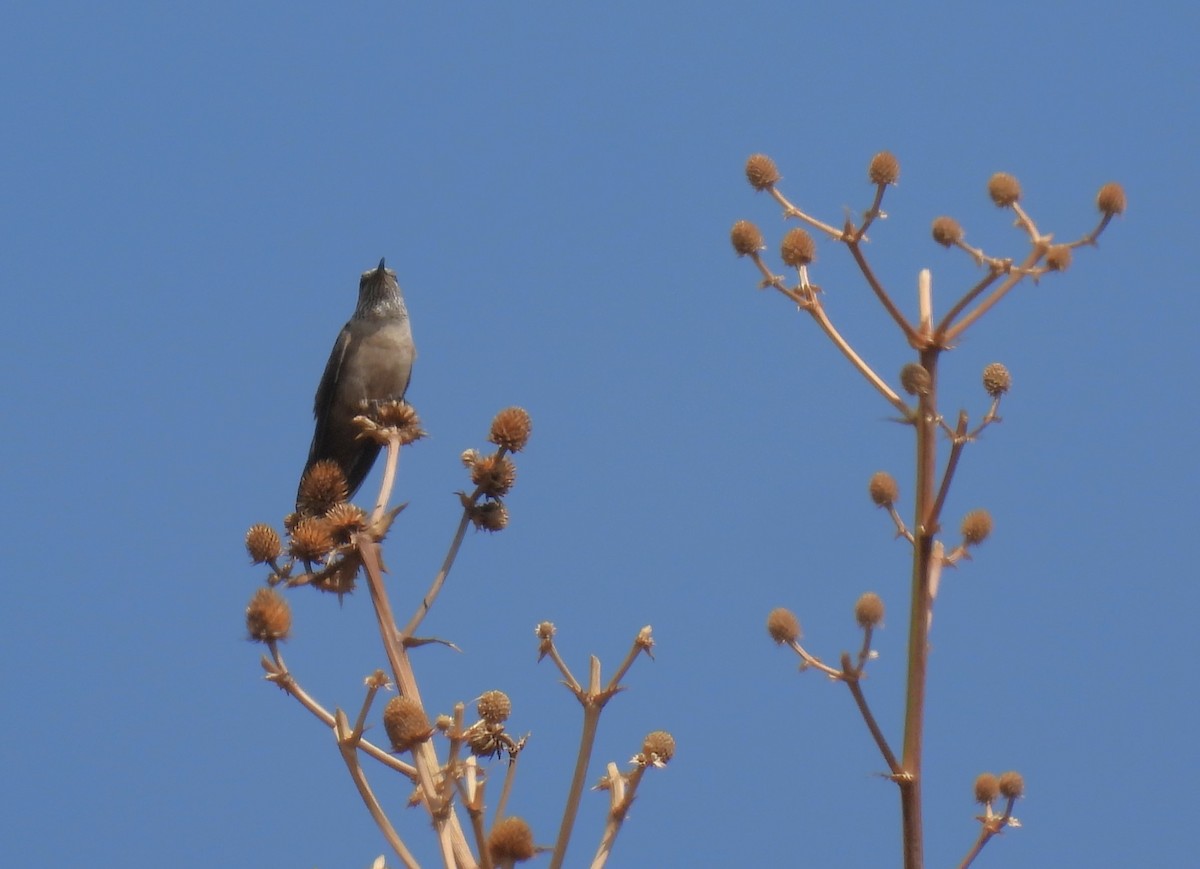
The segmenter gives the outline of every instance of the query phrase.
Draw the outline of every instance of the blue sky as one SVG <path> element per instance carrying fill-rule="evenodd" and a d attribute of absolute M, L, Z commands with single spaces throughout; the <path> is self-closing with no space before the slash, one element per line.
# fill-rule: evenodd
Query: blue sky
<path fill-rule="evenodd" d="M 434 572 L 455 527 L 463 448 L 482 445 L 493 412 L 519 403 L 535 420 L 504 534 L 471 536 L 427 628 L 464 650 L 424 649 L 418 675 L 435 710 L 501 687 L 514 698 L 514 730 L 532 732 L 512 806 L 549 843 L 569 778 L 580 714 L 547 662 L 535 664 L 534 624 L 548 618 L 578 674 L 592 652 L 613 668 L 642 624 L 655 626 L 656 661 L 639 663 L 605 714 L 596 760 L 625 761 L 653 728 L 675 733 L 677 759 L 648 781 L 615 850 L 614 866 L 898 865 L 897 798 L 845 689 L 807 673 L 765 636 L 765 613 L 782 604 L 799 613 L 813 651 L 829 659 L 857 644 L 850 608 L 861 591 L 878 591 L 889 611 L 866 689 L 890 737 L 900 741 L 907 554 L 865 495 L 868 476 L 886 467 L 911 491 L 908 435 L 809 322 L 730 251 L 729 225 L 748 217 L 776 241 L 784 226 L 771 202 L 744 183 L 744 158 L 760 150 L 776 158 L 789 196 L 830 221 L 869 205 L 868 159 L 887 147 L 903 166 L 869 250 L 894 295 L 912 312 L 917 270 L 931 267 L 941 310 L 974 278 L 967 262 L 928 239 L 931 218 L 953 213 L 989 252 L 1021 254 L 1022 238 L 983 192 L 992 171 L 1016 174 L 1038 224 L 1066 240 L 1091 229 L 1099 184 L 1121 180 L 1131 207 L 1067 272 L 1017 291 L 943 362 L 943 406 L 984 412 L 979 370 L 1001 359 L 1015 378 L 1000 424 L 966 452 L 947 514 L 987 506 L 997 527 L 974 561 L 944 578 L 934 626 L 926 757 L 928 865 L 956 863 L 975 836 L 970 786 L 978 771 L 1020 769 L 1028 786 L 1019 829 L 989 846 L 977 866 L 1177 865 L 1190 855 L 1197 733 L 1195 534 L 1197 302 L 1192 273 L 1200 74 L 1191 43 L 1200 21 L 1190 4 L 862 4 L 599 4 L 365 4 L 336 12 L 322 4 L 31 4 L 7 8 L 0 31 L 5 309 L 6 593 L 0 612 L 6 710 L 0 729 L 0 852 L 9 865 L 363 867 L 386 848 L 354 794 L 331 740 L 300 707 L 264 682 L 241 613 L 262 573 L 245 562 L 244 529 L 287 512 L 311 434 L 311 397 L 336 331 L 353 308 L 357 274 L 385 256 L 405 289 L 420 353 L 409 394 L 432 436 L 403 456 L 399 497 L 410 502 L 386 548 L 398 608 L 406 613 Z M 358 708 L 362 677 L 382 664 L 365 594 L 337 604 L 300 588 L 287 658 L 303 684 L 329 705 Z M 824 243 L 813 273 L 833 319 L 878 369 L 892 377 L 910 357 L 842 251 Z M 406 789 L 370 769 L 414 850 L 434 866 L 423 818 L 400 809 Z M 600 830 L 604 798 L 588 795 L 568 863 L 583 866 Z"/>

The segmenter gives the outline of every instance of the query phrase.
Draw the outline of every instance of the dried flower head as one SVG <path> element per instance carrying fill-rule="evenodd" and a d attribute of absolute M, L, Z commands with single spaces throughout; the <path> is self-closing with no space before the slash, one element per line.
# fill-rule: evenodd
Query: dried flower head
<path fill-rule="evenodd" d="M 465 468 L 471 468 L 480 458 L 480 454 L 477 450 L 470 448 L 463 451 L 460 455 L 460 460 Z"/>
<path fill-rule="evenodd" d="M 495 823 L 487 840 L 488 851 L 493 861 L 502 864 L 508 862 L 524 862 L 535 856 L 537 850 L 531 829 L 526 821 L 516 816 L 508 816 Z"/>
<path fill-rule="evenodd" d="M 1024 786 L 1023 777 L 1017 772 L 1013 771 L 1009 771 L 1002 774 L 999 778 L 998 787 L 1001 794 L 1005 797 L 1011 799 L 1019 798 L 1024 795 Z"/>
<path fill-rule="evenodd" d="M 1010 174 L 1000 172 L 995 174 L 989 179 L 988 186 L 989 196 L 998 207 L 1008 207 L 1018 202 L 1021 195 L 1021 189 L 1018 180 Z"/>
<path fill-rule="evenodd" d="M 731 229 L 730 238 L 735 251 L 739 257 L 756 253 L 766 247 L 762 234 L 755 224 L 746 220 L 738 220 Z"/>
<path fill-rule="evenodd" d="M 988 394 L 996 398 L 1008 392 L 1011 386 L 1011 376 L 1007 368 L 1001 363 L 996 362 L 986 366 L 983 372 L 983 384 Z"/>
<path fill-rule="evenodd" d="M 294 557 L 305 561 L 319 561 L 332 551 L 334 544 L 328 523 L 321 517 L 309 516 L 302 519 L 291 532 L 290 552 Z"/>
<path fill-rule="evenodd" d="M 471 466 L 471 479 L 474 484 L 479 487 L 483 494 L 494 497 L 499 497 L 507 494 L 515 481 L 516 471 L 514 463 L 507 457 L 496 455 L 490 455 L 480 459 Z"/>
<path fill-rule="evenodd" d="M 806 266 L 815 260 L 815 242 L 812 236 L 802 228 L 797 227 L 792 229 L 785 235 L 781 245 L 781 256 L 784 263 L 789 266 L 794 267 Z"/>
<path fill-rule="evenodd" d="M 772 610 L 768 615 L 767 624 L 768 633 L 777 644 L 791 643 L 797 641 L 801 635 L 801 628 L 797 616 L 788 609 L 780 607 Z"/>
<path fill-rule="evenodd" d="M 350 503 L 340 503 L 331 508 L 325 516 L 324 520 L 331 536 L 336 544 L 345 544 L 349 542 L 353 534 L 363 529 L 366 524 L 366 514 L 362 509 Z"/>
<path fill-rule="evenodd" d="M 321 516 L 336 504 L 347 500 L 348 488 L 344 473 L 335 461 L 326 459 L 317 462 L 307 471 L 301 482 L 297 499 L 299 513 L 310 516 Z"/>
<path fill-rule="evenodd" d="M 539 640 L 546 641 L 552 640 L 556 632 L 556 628 L 554 624 L 548 621 L 545 621 L 538 624 L 535 628 L 535 634 Z"/>
<path fill-rule="evenodd" d="M 488 441 L 513 453 L 520 452 L 526 445 L 531 434 L 532 424 L 530 415 L 522 408 L 513 406 L 505 409 L 496 414 L 492 422 Z"/>
<path fill-rule="evenodd" d="M 989 512 L 985 509 L 978 509 L 969 512 L 964 517 L 961 524 L 961 531 L 965 545 L 970 546 L 977 545 L 985 540 L 989 535 L 992 529 L 992 520 Z"/>
<path fill-rule="evenodd" d="M 907 363 L 900 372 L 900 380 L 903 388 L 909 395 L 927 395 L 931 387 L 931 380 L 928 370 L 918 363 Z"/>
<path fill-rule="evenodd" d="M 858 624 L 861 628 L 876 627 L 882 622 L 884 615 L 884 605 L 882 600 L 876 593 L 868 592 L 860 596 L 855 605 L 855 617 Z"/>
<path fill-rule="evenodd" d="M 872 158 L 869 168 L 869 175 L 871 182 L 877 185 L 893 185 L 897 183 L 900 171 L 899 163 L 896 157 L 888 151 L 880 151 Z"/>
<path fill-rule="evenodd" d="M 976 779 L 974 785 L 974 793 L 976 802 L 985 805 L 995 800 L 999 793 L 999 783 L 997 777 L 992 773 L 986 772 L 980 774 Z"/>
<path fill-rule="evenodd" d="M 754 189 L 759 191 L 769 188 L 780 180 L 781 176 L 775 163 L 771 158 L 763 154 L 756 154 L 749 157 L 744 168 L 747 179 Z"/>
<path fill-rule="evenodd" d="M 355 590 L 357 577 L 362 564 L 360 556 L 355 552 L 350 552 L 342 555 L 322 570 L 315 574 L 310 583 L 313 588 L 322 592 L 336 594 L 340 600 L 343 595 L 351 593 Z"/>
<path fill-rule="evenodd" d="M 890 506 L 899 498 L 899 491 L 897 482 L 890 474 L 884 471 L 879 471 L 871 476 L 869 483 L 869 491 L 872 501 L 878 506 Z"/>
<path fill-rule="evenodd" d="M 268 525 L 259 523 L 251 526 L 246 535 L 245 546 L 254 564 L 263 563 L 277 559 L 281 553 L 281 540 L 275 529 Z"/>
<path fill-rule="evenodd" d="M 504 692 L 497 690 L 490 690 L 481 695 L 476 702 L 477 711 L 481 719 L 491 724 L 500 724 L 507 720 L 511 712 L 511 700 Z"/>
<path fill-rule="evenodd" d="M 265 642 L 286 639 L 290 631 L 291 623 L 290 607 L 282 595 L 270 588 L 260 588 L 254 594 L 246 609 L 246 624 L 250 639 L 259 642 Z"/>
<path fill-rule="evenodd" d="M 384 710 L 383 719 L 385 730 L 395 751 L 400 752 L 407 751 L 417 744 L 429 738 L 432 734 L 433 730 L 423 709 L 415 700 L 404 696 L 397 696 L 390 699 Z"/>
<path fill-rule="evenodd" d="M 1070 246 L 1065 244 L 1052 245 L 1047 251 L 1046 258 L 1046 266 L 1049 271 L 1065 271 L 1071 263 L 1072 259 L 1072 252 Z"/>
<path fill-rule="evenodd" d="M 660 730 L 648 733 L 644 740 L 641 752 L 647 763 L 658 765 L 667 763 L 673 758 L 676 746 L 674 738 L 669 732 Z"/>
<path fill-rule="evenodd" d="M 932 222 L 932 236 L 936 242 L 944 246 L 949 247 L 961 241 L 964 235 L 963 229 L 957 220 L 948 216 L 940 216 Z"/>
<path fill-rule="evenodd" d="M 1099 211 L 1108 215 L 1125 213 L 1126 207 L 1126 196 L 1122 186 L 1115 182 L 1109 182 L 1102 186 L 1098 193 L 1096 202 Z"/>
<path fill-rule="evenodd" d="M 468 506 L 471 522 L 479 529 L 491 532 L 497 532 L 507 527 L 509 516 L 507 509 L 500 500 L 488 500 Z"/>

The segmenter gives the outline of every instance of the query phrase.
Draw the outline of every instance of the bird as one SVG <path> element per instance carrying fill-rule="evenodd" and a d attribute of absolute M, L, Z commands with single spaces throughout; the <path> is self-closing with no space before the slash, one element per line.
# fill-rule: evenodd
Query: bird
<path fill-rule="evenodd" d="M 346 477 L 349 498 L 358 490 L 374 463 L 380 450 L 379 443 L 358 437 L 360 431 L 353 421 L 374 403 L 404 400 L 416 354 L 406 305 L 394 271 L 387 268 L 382 257 L 377 267 L 361 273 L 356 310 L 338 335 L 315 394 L 314 405 L 315 429 L 301 481 L 316 462 L 326 459 L 336 462 Z M 302 511 L 298 492 L 297 511 Z"/>

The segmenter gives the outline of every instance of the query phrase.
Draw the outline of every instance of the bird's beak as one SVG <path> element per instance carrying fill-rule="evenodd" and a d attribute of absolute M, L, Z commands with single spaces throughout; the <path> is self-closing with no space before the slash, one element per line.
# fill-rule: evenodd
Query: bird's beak
<path fill-rule="evenodd" d="M 385 258 L 381 258 L 378 266 L 376 271 L 382 274 L 385 270 Z"/>

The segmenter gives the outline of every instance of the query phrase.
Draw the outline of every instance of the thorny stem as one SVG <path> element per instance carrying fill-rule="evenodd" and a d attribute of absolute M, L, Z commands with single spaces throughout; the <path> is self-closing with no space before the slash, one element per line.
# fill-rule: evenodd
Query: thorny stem
<path fill-rule="evenodd" d="M 835 239 L 839 240 L 843 239 L 843 231 L 821 221 L 807 214 L 792 204 L 774 185 L 768 188 L 770 194 L 783 208 L 785 217 L 794 217 L 825 233 Z"/>
<path fill-rule="evenodd" d="M 921 786 L 923 731 L 928 663 L 928 636 L 931 599 L 929 582 L 934 531 L 925 523 L 934 502 L 934 472 L 937 450 L 937 368 L 940 351 L 935 347 L 920 352 L 920 363 L 929 373 L 930 389 L 920 397 L 919 415 L 915 422 L 916 440 L 916 470 L 913 562 L 909 630 L 907 682 L 904 739 L 900 774 L 896 777 L 901 797 L 904 863 L 905 869 L 920 869 L 923 865 L 923 832 Z"/>
<path fill-rule="evenodd" d="M 269 669 L 267 679 L 273 682 L 299 702 L 324 724 L 331 729 L 335 726 L 335 717 L 300 686 L 286 666 L 275 641 L 269 641 L 268 645 L 272 655 L 274 667 Z M 359 738 L 357 742 L 359 748 L 374 759 L 415 781 L 416 769 L 383 749 L 364 739 Z M 264 657 L 264 668 L 269 665 Z"/>
<path fill-rule="evenodd" d="M 861 668 L 856 669 L 851 666 L 849 653 L 843 653 L 841 661 L 842 667 L 841 677 L 850 691 L 854 700 L 893 777 L 903 777 L 903 771 L 868 705 L 860 684 Z"/>
<path fill-rule="evenodd" d="M 759 254 L 751 254 L 751 258 L 764 276 L 764 285 L 773 287 L 810 314 L 829 338 L 850 362 L 886 400 L 894 406 L 906 419 L 911 415 L 911 411 L 900 397 L 853 349 L 832 324 L 814 292 L 793 289 L 786 286 L 782 278 L 772 274 Z"/>
<path fill-rule="evenodd" d="M 959 869 L 967 869 L 989 841 L 1001 832 L 1012 820 L 1013 799 L 1009 799 L 1004 813 L 998 817 L 993 814 L 989 803 L 986 815 L 979 817 L 981 828 L 979 836 L 970 850 L 959 865 Z"/>
<path fill-rule="evenodd" d="M 869 210 L 864 215 L 863 222 L 854 234 L 852 238 L 853 242 L 857 243 L 864 238 L 867 230 L 874 221 L 883 214 L 880 208 L 887 184 L 877 184 L 876 191 L 873 202 Z"/>
<path fill-rule="evenodd" d="M 636 796 L 637 790 L 645 774 L 647 765 L 639 763 L 627 777 L 622 777 L 614 764 L 609 764 L 609 777 L 612 799 L 601 841 L 591 864 L 591 869 L 600 869 L 605 865 L 628 812 Z"/>
<path fill-rule="evenodd" d="M 374 794 L 358 761 L 357 741 L 350 729 L 348 719 L 340 709 L 337 714 L 334 730 L 340 752 L 352 779 L 364 803 L 380 830 L 400 859 L 408 869 L 419 869 L 419 864 L 408 850 L 390 822 Z"/>
<path fill-rule="evenodd" d="M 938 324 L 935 335 L 943 335 L 950 326 L 963 310 L 1003 274 L 1004 270 L 996 265 L 989 267 L 989 273 L 965 294 L 947 313 Z"/>
<path fill-rule="evenodd" d="M 954 343 L 962 334 L 969 327 L 998 302 L 1026 276 L 1026 271 L 1036 265 L 1046 251 L 1046 245 L 1035 245 L 1033 250 L 1019 268 L 1013 270 L 1008 277 L 969 313 L 952 326 L 943 331 L 939 328 L 940 346 L 948 346 Z"/>
<path fill-rule="evenodd" d="M 548 869 L 561 869 L 579 806 L 594 746 L 600 715 L 606 702 L 613 695 L 600 689 L 600 661 L 592 655 L 588 692 L 576 691 L 576 695 L 583 708 L 583 723 L 574 773 L 550 864 Z"/>
<path fill-rule="evenodd" d="M 941 513 L 961 454 L 967 442 L 967 429 L 968 419 L 965 411 L 960 411 L 956 428 L 946 466 L 937 496 L 929 514 L 923 524 L 934 534 L 939 527 Z"/>
<path fill-rule="evenodd" d="M 900 328 L 909 344 L 914 347 L 920 346 L 920 339 L 916 331 L 899 310 L 878 280 L 862 252 L 858 241 L 853 240 L 845 242 L 847 246 L 872 290 L 892 318 Z"/>

